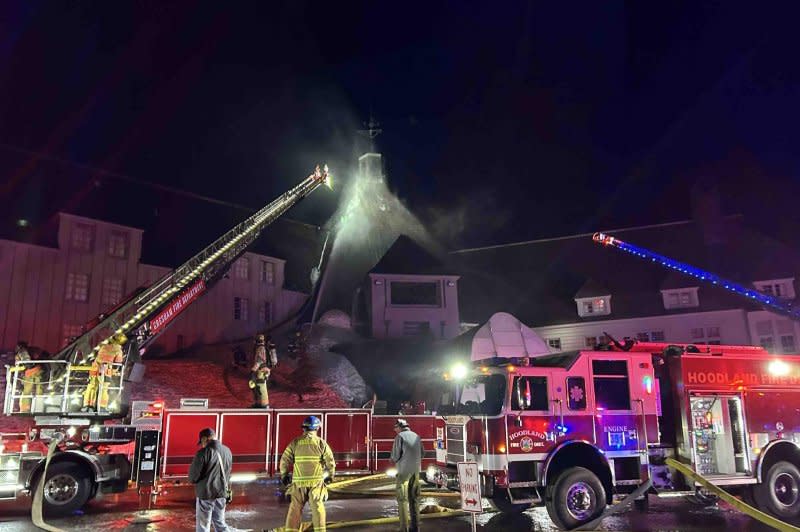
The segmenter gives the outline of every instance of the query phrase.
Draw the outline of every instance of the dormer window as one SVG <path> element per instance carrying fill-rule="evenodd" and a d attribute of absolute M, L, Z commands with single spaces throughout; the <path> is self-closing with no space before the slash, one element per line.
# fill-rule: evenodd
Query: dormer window
<path fill-rule="evenodd" d="M 755 288 L 765 294 L 788 299 L 795 299 L 794 282 L 794 278 L 785 278 L 783 279 L 778 279 L 759 281 L 754 282 Z"/>
<path fill-rule="evenodd" d="M 684 288 L 665 290 L 661 290 L 663 300 L 664 308 L 668 310 L 672 309 L 691 308 L 699 306 L 698 287 L 690 287 L 688 288 Z"/>
<path fill-rule="evenodd" d="M 600 316 L 610 314 L 610 295 L 587 298 L 576 298 L 575 300 L 577 304 L 579 316 L 583 317 Z"/>

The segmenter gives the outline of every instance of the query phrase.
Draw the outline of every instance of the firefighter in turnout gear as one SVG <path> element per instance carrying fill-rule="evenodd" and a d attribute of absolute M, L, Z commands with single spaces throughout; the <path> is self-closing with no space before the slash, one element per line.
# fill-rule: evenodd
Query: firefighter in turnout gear
<path fill-rule="evenodd" d="M 114 364 L 122 364 L 124 356 L 122 346 L 128 340 L 124 334 L 120 333 L 115 335 L 108 343 L 102 345 L 92 363 L 89 373 L 89 382 L 83 396 L 83 411 L 91 411 L 98 407 L 106 411 L 109 406 L 109 389 L 121 374 Z"/>
<path fill-rule="evenodd" d="M 284 531 L 289 532 L 299 531 L 302 519 L 302 512 L 304 505 L 309 502 L 314 530 L 318 532 L 326 530 L 326 516 L 324 504 L 328 496 L 326 484 L 332 482 L 335 471 L 335 464 L 332 450 L 326 442 L 316 434 L 321 425 L 319 418 L 312 416 L 305 419 L 303 423 L 303 434 L 292 441 L 283 452 L 280 462 L 281 483 L 288 487 L 287 492 L 292 500 L 287 514 Z M 289 470 L 293 465 L 293 472 L 290 476 Z"/>
<path fill-rule="evenodd" d="M 44 371 L 41 365 L 37 364 L 31 364 L 32 359 L 26 342 L 19 342 L 16 347 L 15 352 L 15 362 L 17 365 L 16 371 L 23 373 L 18 378 L 23 382 L 22 391 L 23 397 L 19 400 L 20 412 L 30 412 L 33 396 L 42 395 L 42 378 Z"/>
<path fill-rule="evenodd" d="M 267 380 L 271 372 L 267 352 L 267 348 L 264 334 L 257 334 L 255 341 L 253 363 L 251 367 L 249 386 L 252 390 L 253 394 L 253 408 L 267 408 L 269 404 L 267 385 Z"/>
<path fill-rule="evenodd" d="M 390 457 L 397 470 L 396 483 L 396 494 L 400 524 L 400 530 L 404 532 L 415 532 L 419 531 L 420 512 L 419 503 L 420 493 L 419 474 L 421 470 L 422 446 L 420 437 L 410 429 L 406 419 L 398 419 L 394 427 L 396 435 Z"/>
<path fill-rule="evenodd" d="M 271 372 L 265 363 L 257 369 L 251 372 L 249 386 L 253 392 L 253 398 L 254 402 L 251 408 L 269 408 L 269 400 L 267 386 L 267 380 Z"/>

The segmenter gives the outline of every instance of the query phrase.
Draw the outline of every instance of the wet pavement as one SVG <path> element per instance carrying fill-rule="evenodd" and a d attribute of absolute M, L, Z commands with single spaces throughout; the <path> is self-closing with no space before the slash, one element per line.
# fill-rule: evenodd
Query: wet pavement
<path fill-rule="evenodd" d="M 151 511 L 139 510 L 139 498 L 134 490 L 121 494 L 99 497 L 86 506 L 84 513 L 64 518 L 46 520 L 49 524 L 71 531 L 97 532 L 103 530 L 145 531 L 149 532 L 194 530 L 194 502 L 192 486 L 170 486 Z M 765 532 L 773 529 L 759 523 L 722 504 L 717 508 L 701 508 L 679 499 L 653 499 L 649 513 L 641 514 L 633 510 L 605 519 L 599 530 L 613 531 L 660 532 L 676 531 L 697 532 Z M 227 510 L 227 523 L 235 530 L 260 530 L 282 526 L 288 505 L 277 496 L 277 483 L 264 480 L 235 486 L 234 502 Z M 373 496 L 369 497 L 334 494 L 326 505 L 329 523 L 396 516 L 396 503 L 391 497 Z M 543 508 L 536 508 L 517 515 L 487 513 L 477 516 L 478 531 L 528 531 L 547 532 L 556 531 Z M 0 532 L 16 532 L 37 530 L 30 521 L 27 496 L 15 502 L 0 501 Z M 424 531 L 467 531 L 471 529 L 470 517 L 446 517 L 422 521 Z M 423 505 L 457 506 L 459 498 L 447 497 L 422 497 Z M 397 524 L 350 526 L 347 530 L 397 531 Z M 148 501 L 142 497 L 141 503 L 145 509 Z M 304 520 L 311 520 L 307 508 Z"/>

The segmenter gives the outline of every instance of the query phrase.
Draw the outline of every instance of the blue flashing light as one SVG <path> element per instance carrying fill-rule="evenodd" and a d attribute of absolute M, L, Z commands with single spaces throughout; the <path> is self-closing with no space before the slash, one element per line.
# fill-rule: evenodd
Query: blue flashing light
<path fill-rule="evenodd" d="M 721 285 L 726 289 L 734 293 L 742 295 L 758 302 L 776 312 L 795 318 L 800 317 L 800 309 L 795 309 L 788 303 L 722 278 L 712 273 L 672 259 L 645 249 L 619 240 L 608 235 L 596 234 L 594 240 L 606 245 L 610 245 L 643 258 L 659 263 L 664 266 L 710 283 L 714 285 Z"/>

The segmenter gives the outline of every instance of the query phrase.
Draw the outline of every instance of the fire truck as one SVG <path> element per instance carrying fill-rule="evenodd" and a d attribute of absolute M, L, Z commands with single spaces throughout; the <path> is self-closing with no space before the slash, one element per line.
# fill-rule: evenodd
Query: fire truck
<path fill-rule="evenodd" d="M 429 479 L 457 489 L 456 463 L 466 461 L 477 461 L 482 479 L 482 492 L 500 511 L 515 512 L 543 504 L 555 525 L 570 530 L 595 520 L 617 496 L 629 494 L 649 480 L 656 495 L 688 495 L 701 502 L 710 500 L 694 481 L 670 470 L 664 463 L 669 457 L 689 465 L 696 473 L 782 520 L 793 521 L 800 516 L 800 359 L 793 356 L 773 356 L 761 347 L 627 342 L 614 341 L 595 349 L 513 359 L 492 357 L 472 359 L 473 369 L 460 368 L 461 387 L 450 408 L 439 408 L 445 426 L 437 428 L 436 466 Z M 643 249 L 597 233 L 593 239 L 725 288 L 796 319 L 796 310 L 789 303 Z M 635 501 L 637 508 L 647 509 L 647 495 Z"/>
<path fill-rule="evenodd" d="M 130 383 L 142 380 L 144 372 L 141 356 L 148 344 L 158 337 L 190 304 L 203 295 L 226 274 L 235 260 L 253 243 L 262 230 L 321 185 L 330 183 L 329 169 L 317 167 L 311 175 L 227 232 L 186 262 L 144 290 L 138 290 L 121 303 L 89 324 L 88 329 L 48 360 L 21 361 L 7 367 L 4 406 L 5 415 L 34 417 L 34 425 L 27 437 L 30 442 L 52 444 L 52 460 L 45 476 L 45 459 L 41 452 L 26 452 L 34 445 L 20 444 L 17 449 L 12 441 L 0 440 L 0 495 L 16 495 L 19 488 L 31 490 L 44 478 L 44 508 L 52 513 L 73 511 L 100 490 L 113 492 L 126 489 L 131 475 L 131 458 L 135 458 L 137 466 L 155 472 L 152 456 L 159 450 L 160 430 L 142 433 L 131 408 Z M 33 366 L 40 367 L 44 376 L 34 384 L 25 372 Z M 143 426 L 153 428 L 154 407 L 138 412 L 146 414 Z M 102 356 L 110 347 L 116 354 L 111 360 Z M 134 449 L 124 453 L 115 450 L 135 443 Z"/>

